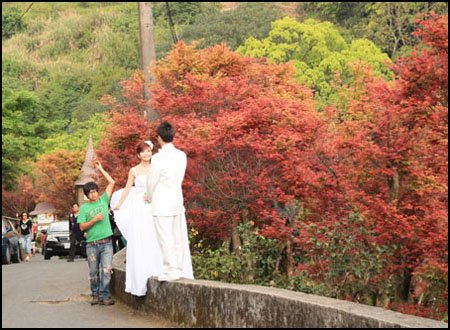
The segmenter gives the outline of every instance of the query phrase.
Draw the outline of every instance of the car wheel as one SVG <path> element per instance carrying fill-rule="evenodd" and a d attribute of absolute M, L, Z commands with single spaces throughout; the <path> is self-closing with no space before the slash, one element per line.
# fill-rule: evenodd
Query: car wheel
<path fill-rule="evenodd" d="M 5 264 L 10 264 L 11 262 L 11 255 L 10 246 L 8 245 L 6 246 L 6 250 L 5 254 L 2 259 L 2 263 Z"/>
<path fill-rule="evenodd" d="M 44 259 L 46 260 L 50 260 L 51 256 L 51 254 L 49 254 L 46 248 L 46 246 L 44 246 L 44 252 L 43 250 Z"/>

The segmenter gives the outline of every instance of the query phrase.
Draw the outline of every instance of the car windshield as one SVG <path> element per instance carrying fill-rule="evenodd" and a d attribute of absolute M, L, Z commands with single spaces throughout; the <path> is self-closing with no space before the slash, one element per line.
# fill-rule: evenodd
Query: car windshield
<path fill-rule="evenodd" d="M 54 222 L 50 224 L 48 231 L 50 232 L 54 232 L 69 231 L 69 226 L 68 221 L 60 221 L 58 222 Z"/>

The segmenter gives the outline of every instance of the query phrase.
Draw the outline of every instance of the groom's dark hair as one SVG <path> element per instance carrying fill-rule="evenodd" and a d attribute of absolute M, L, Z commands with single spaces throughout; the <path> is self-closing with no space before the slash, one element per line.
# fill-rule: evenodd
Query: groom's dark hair
<path fill-rule="evenodd" d="M 175 134 L 175 131 L 173 127 L 169 122 L 165 121 L 159 125 L 157 129 L 157 133 L 161 138 L 164 142 L 172 142 Z"/>

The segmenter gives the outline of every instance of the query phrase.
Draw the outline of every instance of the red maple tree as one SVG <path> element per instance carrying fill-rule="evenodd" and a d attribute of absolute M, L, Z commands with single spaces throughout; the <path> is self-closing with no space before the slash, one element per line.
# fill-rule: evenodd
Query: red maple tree
<path fill-rule="evenodd" d="M 49 202 L 54 205 L 56 209 L 56 213 L 60 219 L 66 219 L 71 209 L 73 203 L 77 201 L 77 191 L 74 182 L 78 179 L 83 161 L 83 152 L 77 151 L 58 150 L 54 152 L 40 156 L 36 162 L 33 171 L 34 181 L 34 192 L 36 196 L 36 202 Z"/>
<path fill-rule="evenodd" d="M 23 212 L 31 212 L 34 208 L 36 204 L 36 195 L 33 186 L 32 177 L 25 175 L 20 175 L 17 181 L 17 184 L 14 190 L 9 191 L 2 187 L 2 214 L 6 216 L 12 217 L 16 217 L 16 213 L 20 215 Z"/>
<path fill-rule="evenodd" d="M 320 143 L 316 143 L 317 154 L 324 166 L 332 175 L 334 186 L 322 191 L 322 198 L 318 200 L 316 211 L 322 210 L 322 216 L 313 218 L 303 226 L 304 233 L 297 242 L 316 262 L 310 265 L 310 270 L 323 278 L 330 274 L 331 264 L 342 266 L 343 260 L 348 259 L 347 269 L 341 269 L 334 274 L 334 285 L 341 285 L 347 281 L 354 287 L 356 282 L 371 283 L 374 299 L 382 299 L 387 289 L 392 295 L 390 300 L 410 302 L 414 291 L 414 277 L 425 279 L 421 270 L 431 270 L 426 265 L 433 265 L 433 270 L 446 276 L 448 272 L 448 201 L 447 197 L 448 131 L 448 63 L 447 38 L 448 25 L 446 17 L 436 17 L 421 24 L 424 29 L 418 32 L 427 48 L 413 52 L 410 57 L 402 58 L 394 68 L 397 73 L 397 80 L 389 82 L 373 77 L 369 71 L 361 72 L 359 84 L 346 90 L 347 107 L 330 109 L 324 113 L 328 126 Z M 345 240 L 352 243 L 339 261 L 334 262 L 339 245 L 345 244 Z M 445 305 L 449 287 L 445 287 L 444 291 L 437 296 L 440 303 Z M 380 259 L 379 264 L 383 267 L 376 267 L 370 260 Z M 356 290 L 353 299 L 360 294 Z M 389 300 L 379 303 L 386 305 Z"/>

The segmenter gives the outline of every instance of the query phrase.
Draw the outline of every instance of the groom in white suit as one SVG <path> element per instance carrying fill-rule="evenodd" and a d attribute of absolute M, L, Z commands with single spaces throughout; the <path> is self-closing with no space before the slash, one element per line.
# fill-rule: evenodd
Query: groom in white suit
<path fill-rule="evenodd" d="M 187 157 L 185 153 L 174 146 L 172 142 L 175 134 L 173 126 L 169 123 L 165 121 L 160 124 L 157 129 L 158 139 L 159 144 L 162 146 L 159 152 L 153 155 L 147 180 L 147 187 L 148 197 L 152 204 L 152 211 L 155 221 L 155 226 L 163 256 L 163 273 L 157 278 L 161 281 L 172 281 L 180 278 L 182 269 L 183 257 L 183 252 L 182 221 L 185 221 L 184 216 L 185 209 L 183 205 L 182 182 L 184 178 L 187 162 Z"/>

